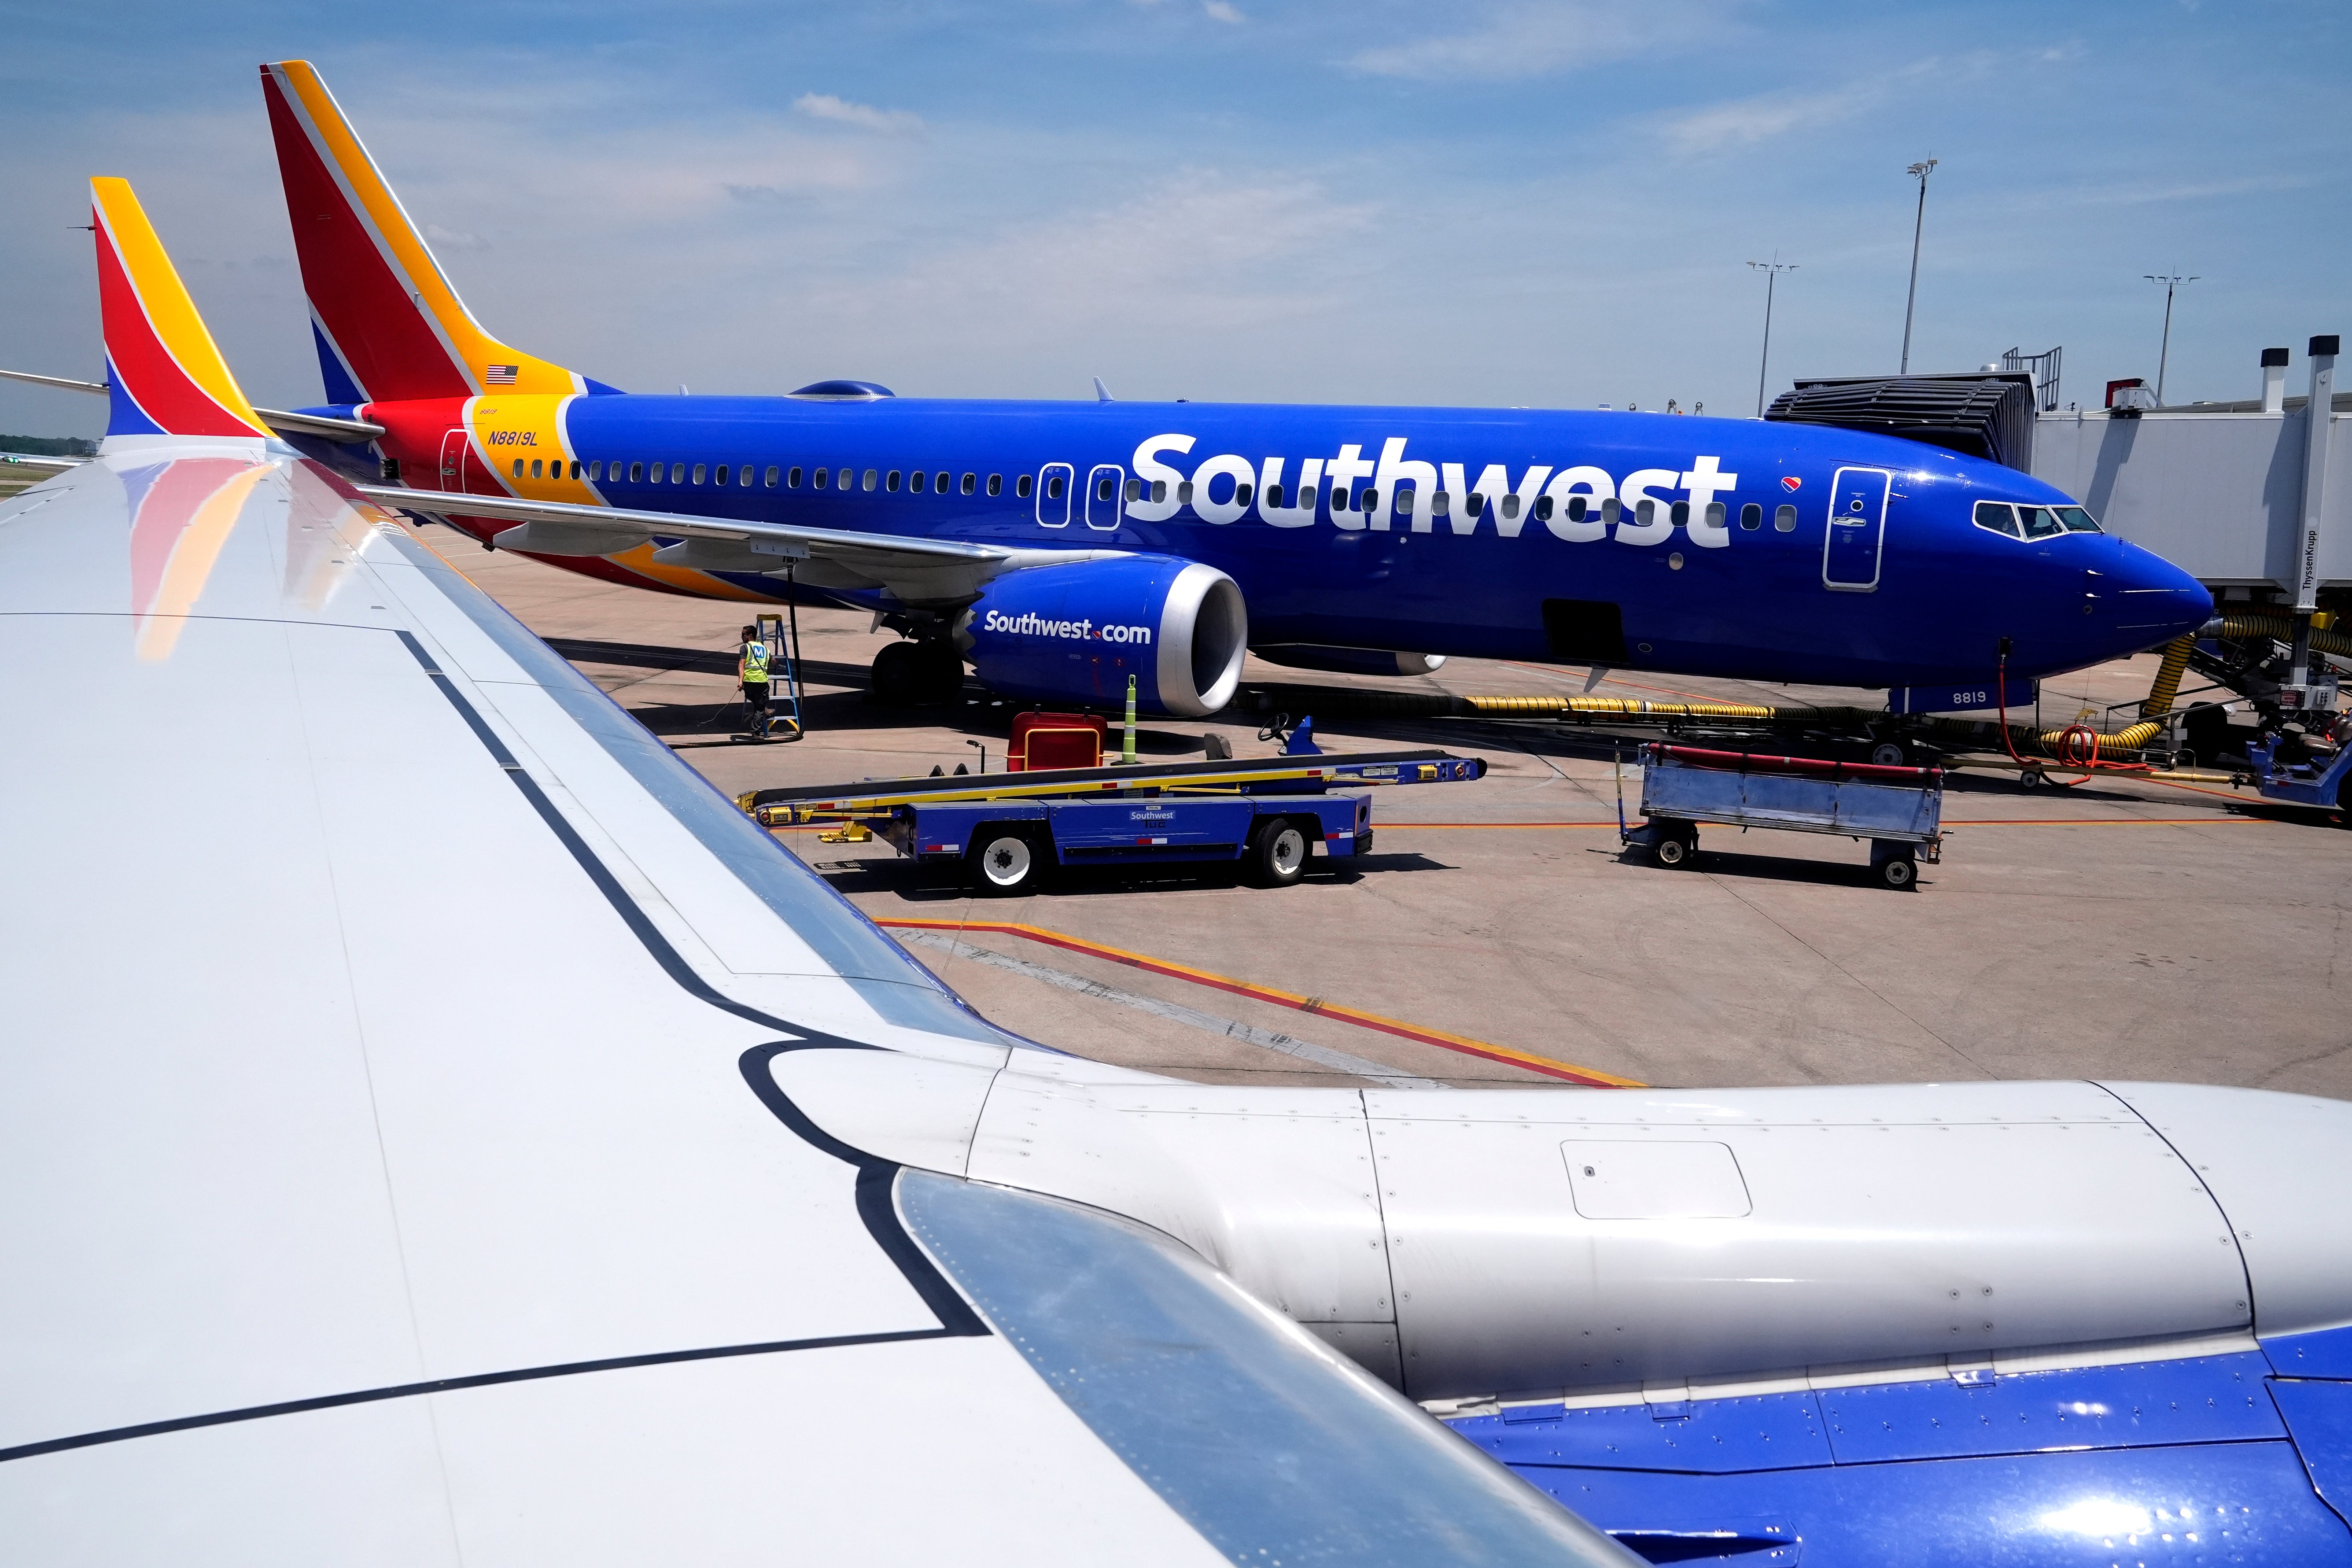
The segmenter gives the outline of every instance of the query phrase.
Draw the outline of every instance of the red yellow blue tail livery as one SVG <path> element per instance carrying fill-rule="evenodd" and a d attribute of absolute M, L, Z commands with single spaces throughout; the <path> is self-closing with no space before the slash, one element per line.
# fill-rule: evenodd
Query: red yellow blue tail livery
<path fill-rule="evenodd" d="M 233 376 L 127 181 L 101 177 L 91 182 L 98 270 L 111 407 L 107 434 L 110 446 L 139 437 L 217 437 L 266 440 L 270 435 Z"/>

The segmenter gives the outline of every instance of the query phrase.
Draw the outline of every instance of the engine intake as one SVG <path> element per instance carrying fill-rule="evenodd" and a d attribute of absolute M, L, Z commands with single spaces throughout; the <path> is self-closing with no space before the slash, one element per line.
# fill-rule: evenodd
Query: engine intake
<path fill-rule="evenodd" d="M 1204 717 L 1226 706 L 1237 687 L 1247 642 L 1247 615 L 1242 593 L 1229 575 L 1203 564 L 1163 555 L 1135 556 L 1023 568 L 993 579 L 955 624 L 956 646 L 990 687 L 1011 697 L 1116 707 L 1124 703 L 1129 676 L 1136 677 L 1139 710 L 1188 718 Z"/>

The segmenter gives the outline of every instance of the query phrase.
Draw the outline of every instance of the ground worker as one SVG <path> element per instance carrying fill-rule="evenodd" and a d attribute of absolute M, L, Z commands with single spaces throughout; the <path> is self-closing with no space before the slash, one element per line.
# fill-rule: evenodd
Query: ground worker
<path fill-rule="evenodd" d="M 747 625 L 741 628 L 742 642 L 739 653 L 739 678 L 749 715 L 747 729 L 750 733 L 765 736 L 768 727 L 770 684 L 769 666 L 771 655 L 769 646 L 759 635 L 755 626 Z"/>

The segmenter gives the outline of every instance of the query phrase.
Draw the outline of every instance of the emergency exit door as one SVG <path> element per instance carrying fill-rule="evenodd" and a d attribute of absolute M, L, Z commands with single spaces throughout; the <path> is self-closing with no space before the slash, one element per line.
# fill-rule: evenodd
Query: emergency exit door
<path fill-rule="evenodd" d="M 1846 467 L 1836 471 L 1832 485 L 1823 557 L 1823 583 L 1830 590 L 1873 592 L 1880 580 L 1885 514 L 1892 477 L 1887 470 Z"/>

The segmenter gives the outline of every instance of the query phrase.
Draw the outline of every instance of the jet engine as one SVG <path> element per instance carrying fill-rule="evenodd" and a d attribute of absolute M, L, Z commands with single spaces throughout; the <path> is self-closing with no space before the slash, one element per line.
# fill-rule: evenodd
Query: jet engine
<path fill-rule="evenodd" d="M 1139 710 L 1195 719 L 1220 710 L 1234 696 L 1247 647 L 1247 617 L 1243 595 L 1233 579 L 1214 568 L 1168 555 L 1139 555 L 1022 568 L 992 579 L 955 623 L 955 646 L 991 688 L 1005 695 L 1039 700 L 1114 707 L 1125 703 L 1129 677 L 1135 677 Z"/>

